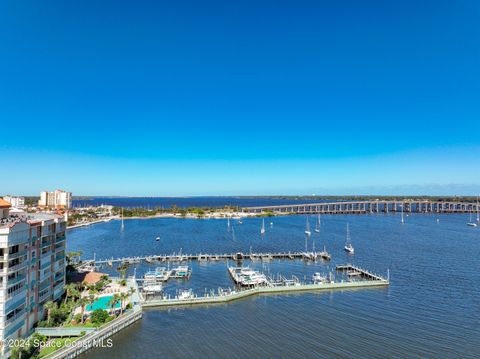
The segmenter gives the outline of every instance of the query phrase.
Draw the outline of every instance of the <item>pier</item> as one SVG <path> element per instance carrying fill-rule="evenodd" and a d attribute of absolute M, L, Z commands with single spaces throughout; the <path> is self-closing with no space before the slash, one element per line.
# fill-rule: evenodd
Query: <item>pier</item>
<path fill-rule="evenodd" d="M 82 261 L 79 265 L 79 269 L 87 269 L 91 267 L 118 264 L 160 263 L 170 263 L 192 261 L 206 262 L 207 261 L 213 262 L 233 260 L 239 262 L 243 260 L 262 261 L 279 260 L 277 259 L 290 260 L 294 260 L 298 259 L 311 260 L 321 259 L 330 261 L 331 257 L 327 251 L 320 251 L 318 252 L 309 252 L 287 252 L 265 253 L 255 253 L 251 252 L 245 253 L 241 252 L 218 254 L 184 254 L 158 255 L 138 256 L 117 258 L 103 259 L 98 260 L 94 259 Z"/>
<path fill-rule="evenodd" d="M 322 291 L 342 289 L 357 289 L 364 288 L 385 287 L 389 285 L 389 279 L 349 264 L 336 266 L 337 271 L 347 271 L 347 275 L 351 279 L 337 281 L 330 279 L 320 283 L 310 283 L 290 282 L 284 281 L 283 286 L 278 282 L 267 281 L 266 285 L 261 285 L 251 288 L 239 290 L 219 290 L 217 294 L 212 293 L 201 296 L 193 296 L 188 298 L 172 297 L 149 300 L 145 300 L 141 303 L 143 307 L 158 307 L 187 306 L 211 304 L 219 304 L 226 303 L 255 295 L 266 294 L 283 294 L 313 291 Z M 358 273 L 353 279 L 348 273 L 353 272 Z"/>
<path fill-rule="evenodd" d="M 240 210 L 245 213 L 263 214 L 267 213 L 280 214 L 363 214 L 401 212 L 402 210 L 407 213 L 477 213 L 480 209 L 479 203 L 455 202 L 431 201 L 409 201 L 405 200 L 399 201 L 391 201 L 375 200 L 373 201 L 356 201 L 334 202 L 327 202 L 270 206 L 245 207 Z"/>

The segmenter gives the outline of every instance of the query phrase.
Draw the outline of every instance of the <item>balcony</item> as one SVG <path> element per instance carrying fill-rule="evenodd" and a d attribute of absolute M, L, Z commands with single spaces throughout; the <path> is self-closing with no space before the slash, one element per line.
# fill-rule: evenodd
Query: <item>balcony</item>
<path fill-rule="evenodd" d="M 7 273 L 11 273 L 17 271 L 26 267 L 26 263 L 28 263 L 25 261 L 12 266 L 7 267 Z"/>
<path fill-rule="evenodd" d="M 26 276 L 25 274 L 20 274 L 22 275 L 18 275 L 16 278 L 8 280 L 7 285 L 10 286 L 16 284 L 21 281 L 24 280 L 25 280 Z"/>
<path fill-rule="evenodd" d="M 27 255 L 27 251 L 23 250 L 16 253 L 11 254 L 9 253 L 5 255 L 5 260 L 11 260 L 22 257 Z"/>
<path fill-rule="evenodd" d="M 12 317 L 5 321 L 5 327 L 11 324 L 17 320 L 19 318 L 23 317 L 25 314 L 25 309 L 23 309 L 17 313 Z"/>
<path fill-rule="evenodd" d="M 51 292 L 48 292 L 43 295 L 39 297 L 39 304 L 41 304 L 51 298 L 52 294 Z"/>

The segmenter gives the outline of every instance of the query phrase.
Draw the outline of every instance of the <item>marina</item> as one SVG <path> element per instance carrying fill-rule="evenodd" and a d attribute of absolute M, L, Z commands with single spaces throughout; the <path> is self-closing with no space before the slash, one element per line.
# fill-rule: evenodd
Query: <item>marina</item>
<path fill-rule="evenodd" d="M 136 272 L 142 297 L 143 319 L 136 327 L 115 339 L 114 355 L 126 357 L 136 351 L 131 345 L 149 347 L 148 335 L 162 338 L 162 348 L 149 352 L 149 356 L 174 356 L 178 351 L 178 342 L 183 339 L 192 348 L 206 347 L 225 348 L 215 352 L 221 356 L 235 350 L 234 342 L 245 339 L 246 333 L 263 336 L 276 347 L 287 341 L 294 341 L 297 333 L 306 339 L 303 343 L 307 349 L 298 351 L 305 357 L 324 346 L 318 343 L 318 337 L 324 338 L 328 350 L 337 350 L 339 337 L 346 344 L 341 348 L 354 357 L 372 357 L 386 353 L 390 357 L 469 357 L 479 343 L 476 333 L 468 328 L 474 328 L 478 315 L 473 306 L 466 307 L 459 291 L 470 297 L 478 291 L 475 279 L 477 264 L 470 254 L 478 248 L 479 229 L 465 226 L 470 214 L 421 214 L 405 212 L 402 224 L 400 210 L 398 214 L 357 216 L 343 215 L 321 215 L 320 235 L 315 230 L 318 215 L 310 216 L 311 237 L 308 241 L 308 251 L 313 251 L 314 239 L 319 249 L 327 246 L 331 261 L 304 259 L 306 219 L 304 215 L 275 217 L 273 229 L 269 224 L 272 220 L 265 219 L 265 235 L 259 236 L 263 218 L 242 218 L 242 225 L 230 222 L 235 228 L 235 241 L 227 230 L 227 220 L 204 220 L 165 218 L 128 221 L 122 233 L 119 220 L 71 231 L 68 250 L 83 250 L 82 257 L 99 260 L 101 272 L 114 274 L 124 258 L 132 262 L 127 270 L 130 277 Z M 192 271 L 189 280 L 168 280 L 146 294 L 142 289 L 142 277 L 160 266 L 169 270 L 187 264 Z M 247 267 L 265 275 L 270 284 L 252 287 L 236 286 L 227 267 Z M 255 357 L 265 354 L 259 341 L 249 337 L 247 353 Z M 355 255 L 350 255 L 344 251 L 346 223 L 350 225 Z M 110 352 L 99 348 L 88 353 L 89 358 L 105 358 Z M 364 345 L 355 339 L 359 329 L 372 344 Z M 298 254 L 296 258 L 273 258 L 273 253 Z M 237 253 L 252 254 L 251 258 L 238 261 L 233 259 Z M 196 254 L 197 260 L 177 261 L 190 253 Z M 391 275 L 388 286 L 372 277 L 389 278 L 388 269 Z M 438 347 L 439 343 L 449 343 L 446 353 Z M 160 262 L 154 258 L 169 256 L 172 261 Z M 265 348 L 267 355 L 275 356 L 275 349 Z M 464 328 L 454 333 L 448 329 L 453 326 Z M 296 350 L 287 352 L 289 356 L 298 357 Z M 107 259 L 120 259 L 108 266 Z M 401 343 L 410 343 L 407 351 Z M 439 281 L 438 273 L 444 273 L 443 279 Z M 209 351 L 202 351 L 202 356 L 209 356 Z M 340 352 L 328 351 L 334 356 Z M 185 338 L 185 333 L 195 333 Z M 154 240 L 161 235 L 161 241 Z"/>
<path fill-rule="evenodd" d="M 314 280 L 310 283 L 303 283 L 294 277 L 290 280 L 283 277 L 275 279 L 269 279 L 265 276 L 248 268 L 230 267 L 229 272 L 235 282 L 250 288 L 244 289 L 219 288 L 216 293 L 212 291 L 202 296 L 195 295 L 192 290 L 188 290 L 173 297 L 169 297 L 159 299 L 145 300 L 141 303 L 143 307 L 153 307 L 186 306 L 211 304 L 220 303 L 226 303 L 255 295 L 264 294 L 274 294 L 329 290 L 342 289 L 355 289 L 379 287 L 384 287 L 389 285 L 389 274 L 386 278 L 350 264 L 336 266 L 337 272 L 346 272 L 349 278 L 337 281 L 332 279 L 333 275 L 327 276 L 321 276 L 316 272 L 313 277 L 322 280 Z M 249 279 L 241 279 L 242 275 Z"/>

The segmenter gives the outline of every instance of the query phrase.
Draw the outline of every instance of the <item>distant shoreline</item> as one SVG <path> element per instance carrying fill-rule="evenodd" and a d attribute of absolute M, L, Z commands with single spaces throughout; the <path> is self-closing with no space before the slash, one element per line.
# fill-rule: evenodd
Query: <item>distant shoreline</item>
<path fill-rule="evenodd" d="M 228 218 L 233 219 L 237 219 L 249 217 L 259 217 L 259 214 L 251 213 L 235 212 L 223 213 L 214 213 L 201 216 L 193 214 L 189 214 L 185 215 L 169 213 L 157 214 L 149 216 L 134 216 L 124 217 L 123 220 L 144 219 L 169 218 L 182 219 L 226 219 Z M 67 230 L 84 227 L 96 224 L 109 222 L 115 220 L 121 221 L 121 217 L 115 216 L 89 222 L 80 223 L 67 227 Z"/>

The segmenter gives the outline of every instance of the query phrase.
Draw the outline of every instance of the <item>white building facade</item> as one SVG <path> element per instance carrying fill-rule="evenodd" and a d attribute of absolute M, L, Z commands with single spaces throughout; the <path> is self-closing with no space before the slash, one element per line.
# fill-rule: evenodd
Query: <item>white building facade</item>
<path fill-rule="evenodd" d="M 57 300 L 64 294 L 66 262 L 65 256 L 66 224 L 64 217 L 52 214 L 38 214 L 23 216 L 9 215 L 9 203 L 0 200 L 0 343 L 8 343 L 8 339 L 15 339 L 28 336 L 32 333 L 34 325 L 44 318 L 44 304 L 50 300 Z M 9 353 L 9 348 L 1 346 L 0 356 Z"/>
<path fill-rule="evenodd" d="M 72 193 L 57 189 L 53 192 L 43 191 L 40 194 L 40 199 L 38 203 L 39 207 L 46 207 L 58 209 L 67 209 L 71 208 L 72 202 Z"/>
<path fill-rule="evenodd" d="M 24 197 L 15 196 L 7 195 L 8 196 L 4 196 L 3 199 L 8 202 L 13 206 L 11 207 L 20 208 L 24 208 L 25 206 L 25 201 Z"/>

